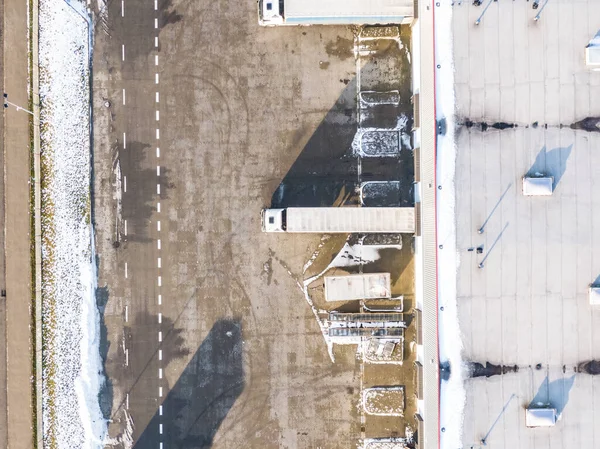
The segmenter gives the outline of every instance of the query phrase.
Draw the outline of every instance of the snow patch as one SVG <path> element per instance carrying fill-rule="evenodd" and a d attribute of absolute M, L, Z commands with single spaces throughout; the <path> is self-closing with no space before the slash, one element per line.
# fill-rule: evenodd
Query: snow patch
<path fill-rule="evenodd" d="M 95 295 L 97 277 L 91 221 L 90 174 L 90 95 L 89 88 L 90 34 L 84 5 L 77 1 L 39 0 L 39 42 L 41 142 L 43 185 L 42 193 L 43 321 L 43 432 L 44 446 L 66 448 L 102 448 L 108 427 L 99 405 L 99 394 L 105 382 L 99 350 L 100 338 L 100 321 Z"/>
<path fill-rule="evenodd" d="M 439 312 L 439 347 L 441 363 L 449 363 L 452 371 L 449 381 L 441 381 L 440 396 L 440 426 L 446 430 L 440 433 L 440 449 L 454 449 L 462 446 L 462 430 L 466 395 L 464 387 L 461 352 L 463 347 L 458 319 L 456 291 L 457 271 L 459 257 L 456 247 L 455 188 L 454 184 L 456 151 L 455 134 L 455 107 L 452 26 L 452 0 L 441 1 L 439 7 L 435 8 L 435 53 L 436 66 L 440 67 L 436 72 L 436 98 L 437 120 L 446 119 L 446 135 L 438 136 L 437 153 L 437 174 L 438 184 L 444 187 L 438 191 L 437 211 L 438 241 L 443 243 L 443 249 L 438 250 L 438 297 L 439 305 L 444 307 L 444 312 Z"/>

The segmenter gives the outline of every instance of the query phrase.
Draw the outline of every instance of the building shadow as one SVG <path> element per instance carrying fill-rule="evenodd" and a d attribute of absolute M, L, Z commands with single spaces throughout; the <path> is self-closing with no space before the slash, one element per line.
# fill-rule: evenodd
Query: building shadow
<path fill-rule="evenodd" d="M 550 382 L 548 376 L 546 376 L 539 388 L 535 396 L 529 405 L 529 408 L 540 406 L 551 406 L 557 410 L 557 415 L 561 415 L 569 399 L 569 394 L 575 379 L 575 375 L 567 378 L 561 378 L 554 381 Z"/>
<path fill-rule="evenodd" d="M 534 177 L 542 175 L 554 177 L 553 186 L 553 190 L 556 188 L 566 170 L 567 162 L 572 150 L 573 145 L 566 147 L 558 147 L 548 151 L 545 146 L 540 150 L 533 164 L 526 174 L 529 177 Z"/>
<path fill-rule="evenodd" d="M 164 448 L 191 449 L 211 448 L 216 433 L 245 386 L 245 377 L 243 367 L 241 321 L 225 319 L 217 321 L 188 364 L 175 384 L 171 389 L 134 446 L 135 449 L 157 449 L 161 441 Z"/>
<path fill-rule="evenodd" d="M 110 345 L 108 337 L 108 331 L 105 322 L 105 311 L 109 298 L 109 292 L 108 287 L 97 287 L 95 293 L 97 307 L 99 312 L 100 324 L 100 339 L 99 350 L 102 363 L 102 375 L 104 381 L 100 389 L 98 397 L 101 411 L 106 420 L 111 419 L 113 398 L 113 383 L 111 378 L 107 374 L 106 367 Z M 99 259 L 96 255 L 96 261 L 97 267 Z"/>

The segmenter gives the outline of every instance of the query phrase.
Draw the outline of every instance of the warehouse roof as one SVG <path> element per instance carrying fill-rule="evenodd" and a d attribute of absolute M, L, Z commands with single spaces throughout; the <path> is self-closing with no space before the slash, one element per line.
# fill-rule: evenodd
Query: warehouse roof
<path fill-rule="evenodd" d="M 375 24 L 402 23 L 405 18 L 412 18 L 414 5 L 413 0 L 331 0 L 327 1 L 317 0 L 285 0 L 284 7 L 284 13 L 287 23 L 308 24 L 354 24 L 358 25 Z"/>

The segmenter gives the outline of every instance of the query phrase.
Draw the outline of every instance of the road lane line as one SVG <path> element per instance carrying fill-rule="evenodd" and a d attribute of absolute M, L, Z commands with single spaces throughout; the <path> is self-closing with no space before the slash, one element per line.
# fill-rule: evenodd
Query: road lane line
<path fill-rule="evenodd" d="M 125 322 L 128 322 L 128 307 L 126 304 L 125 309 Z"/>
<path fill-rule="evenodd" d="M 158 285 L 159 287 L 162 286 L 162 281 L 161 276 L 158 276 Z"/>
<path fill-rule="evenodd" d="M 126 237 L 128 234 L 127 220 L 124 220 L 124 233 Z"/>
<path fill-rule="evenodd" d="M 160 231 L 161 229 L 160 221 L 161 220 L 157 221 L 157 231 Z"/>
<path fill-rule="evenodd" d="M 157 195 L 160 195 L 160 184 L 157 184 Z"/>
<path fill-rule="evenodd" d="M 157 213 L 160 213 L 161 211 L 161 203 L 159 202 L 157 202 Z"/>
<path fill-rule="evenodd" d="M 162 342 L 162 331 L 159 331 L 158 334 L 158 341 L 161 342 Z"/>
<path fill-rule="evenodd" d="M 163 388 L 161 387 L 163 386 L 159 387 L 159 397 L 162 397 L 163 393 Z"/>
<path fill-rule="evenodd" d="M 157 0 L 154 0 L 154 10 L 157 10 L 158 8 L 158 4 Z"/>
<path fill-rule="evenodd" d="M 156 116 L 156 121 L 159 121 L 159 112 L 157 109 L 155 114 Z"/>
<path fill-rule="evenodd" d="M 125 264 L 125 278 L 128 278 L 128 265 L 126 261 Z"/>
<path fill-rule="evenodd" d="M 161 263 L 161 259 L 160 256 L 157 260 L 158 268 L 161 268 L 162 262 Z"/>
<path fill-rule="evenodd" d="M 159 103 L 159 92 L 156 92 L 155 97 L 155 102 L 158 103 Z"/>
<path fill-rule="evenodd" d="M 124 17 L 124 0 L 121 0 L 121 16 Z"/>
<path fill-rule="evenodd" d="M 158 55 L 155 55 L 155 66 L 158 66 Z"/>
<path fill-rule="evenodd" d="M 160 166 L 157 165 L 157 176 L 160 176 Z"/>
<path fill-rule="evenodd" d="M 158 323 L 161 324 L 162 324 L 162 314 L 160 311 L 158 314 Z"/>
<path fill-rule="evenodd" d="M 123 136 L 123 149 L 126 149 L 126 134 L 124 131 Z"/>
<path fill-rule="evenodd" d="M 126 95 L 124 87 L 122 91 L 123 101 L 123 105 L 127 104 L 126 103 Z"/>
<path fill-rule="evenodd" d="M 158 36 L 156 36 L 155 39 L 155 47 L 158 47 Z"/>
<path fill-rule="evenodd" d="M 126 396 L 126 409 L 129 409 L 129 393 L 127 393 Z"/>
<path fill-rule="evenodd" d="M 160 250 L 161 248 L 161 241 L 159 238 L 157 241 L 157 249 Z"/>
<path fill-rule="evenodd" d="M 160 132 L 158 128 L 156 130 L 156 139 L 158 140 L 160 137 Z"/>
<path fill-rule="evenodd" d="M 128 353 L 128 349 L 126 349 L 125 352 L 125 366 L 129 366 L 129 360 Z"/>
<path fill-rule="evenodd" d="M 161 424 L 163 423 L 159 424 L 159 434 L 161 434 L 162 436 L 163 430 L 163 424 Z"/>
<path fill-rule="evenodd" d="M 163 444 L 161 441 L 159 444 L 159 449 L 163 449 Z"/>
<path fill-rule="evenodd" d="M 156 152 L 156 157 L 159 158 L 160 156 L 160 148 L 157 147 Z"/>
<path fill-rule="evenodd" d="M 159 408 L 159 416 L 162 416 L 163 412 L 162 405 L 160 405 Z"/>
<path fill-rule="evenodd" d="M 159 349 L 159 360 L 163 361 L 162 360 L 162 349 Z"/>
<path fill-rule="evenodd" d="M 127 191 L 127 179 L 125 175 L 124 177 L 124 193 L 128 192 Z"/>
<path fill-rule="evenodd" d="M 155 18 L 155 23 L 154 21 L 155 25 L 155 29 L 158 29 L 158 20 L 159 19 Z"/>
<path fill-rule="evenodd" d="M 159 74 L 157 73 L 155 73 L 155 84 L 159 84 Z"/>
<path fill-rule="evenodd" d="M 162 303 L 162 296 L 160 293 L 158 296 L 158 305 L 161 305 Z"/>
<path fill-rule="evenodd" d="M 122 46 L 122 61 L 125 61 L 125 47 L 123 43 Z"/>
<path fill-rule="evenodd" d="M 163 372 L 162 368 L 159 368 L 159 379 L 162 379 L 163 377 Z"/>

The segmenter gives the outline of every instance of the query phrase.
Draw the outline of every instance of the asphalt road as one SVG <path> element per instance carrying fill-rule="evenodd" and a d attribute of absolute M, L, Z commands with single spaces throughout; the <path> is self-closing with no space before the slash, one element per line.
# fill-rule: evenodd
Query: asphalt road
<path fill-rule="evenodd" d="M 359 370 L 352 347 L 336 352 L 336 364 L 331 364 L 318 325 L 298 286 L 304 264 L 320 243 L 320 236 L 267 235 L 260 232 L 259 209 L 270 205 L 280 183 L 295 177 L 294 162 L 301 159 L 307 177 L 324 164 L 342 158 L 357 129 L 352 32 L 340 27 L 259 29 L 255 3 L 137 1 L 111 2 L 104 20 L 98 15 L 94 56 L 94 221 L 96 226 L 99 276 L 98 300 L 103 322 L 102 348 L 108 383 L 101 397 L 104 414 L 111 419 L 110 435 L 117 447 L 163 447 L 347 448 L 356 446 L 361 432 L 356 408 L 359 398 Z M 342 186 L 357 182 L 356 171 L 349 170 L 336 177 L 336 185 L 327 182 L 327 171 L 317 173 L 323 188 L 314 198 L 325 204 L 340 196 Z"/>

